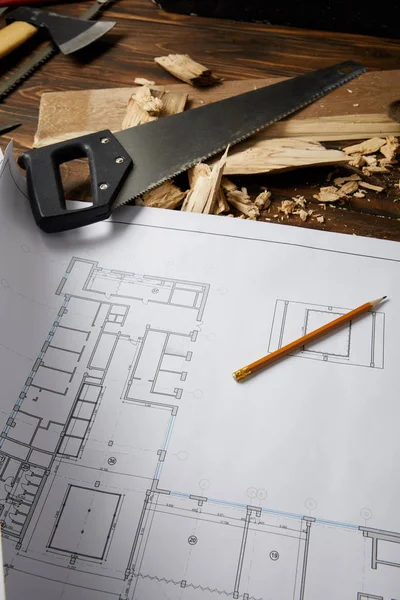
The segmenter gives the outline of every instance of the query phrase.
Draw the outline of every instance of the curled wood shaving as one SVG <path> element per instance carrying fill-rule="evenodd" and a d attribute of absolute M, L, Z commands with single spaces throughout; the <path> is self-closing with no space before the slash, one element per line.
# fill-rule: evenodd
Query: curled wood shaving
<path fill-rule="evenodd" d="M 349 155 L 356 153 L 360 153 L 364 155 L 371 154 L 378 151 L 387 141 L 383 138 L 374 137 L 363 142 L 359 144 L 352 145 L 344 148 L 344 152 Z"/>
<path fill-rule="evenodd" d="M 384 189 L 384 187 L 379 186 L 375 185 L 365 182 L 361 182 L 358 184 L 362 187 L 378 192 L 382 192 Z"/>
<path fill-rule="evenodd" d="M 366 194 L 361 190 L 359 190 L 353 194 L 354 197 L 359 198 L 364 198 Z"/>
<path fill-rule="evenodd" d="M 308 212 L 303 209 L 299 209 L 297 213 L 297 211 L 293 214 L 297 214 L 299 215 L 301 220 L 304 222 L 306 221 L 308 217 Z"/>
<path fill-rule="evenodd" d="M 387 143 L 382 146 L 381 145 L 380 151 L 387 159 L 392 160 L 394 159 L 398 151 L 400 146 L 399 144 L 399 140 L 393 136 L 390 136 L 386 138 L 386 142 Z"/>
<path fill-rule="evenodd" d="M 138 85 L 145 85 L 150 86 L 155 85 L 155 82 L 147 79 L 145 78 L 137 77 L 134 79 L 134 83 Z"/>

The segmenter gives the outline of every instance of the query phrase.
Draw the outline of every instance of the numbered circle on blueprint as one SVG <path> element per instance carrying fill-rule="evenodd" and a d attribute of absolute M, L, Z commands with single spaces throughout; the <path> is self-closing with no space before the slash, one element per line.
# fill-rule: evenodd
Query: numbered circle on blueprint
<path fill-rule="evenodd" d="M 305 505 L 307 509 L 312 510 L 316 509 L 317 505 L 317 502 L 312 498 L 307 498 L 305 502 Z"/>
<path fill-rule="evenodd" d="M 371 519 L 372 515 L 372 511 L 368 508 L 362 508 L 360 512 L 361 517 L 365 520 L 367 520 Z"/>
<path fill-rule="evenodd" d="M 114 457 L 110 457 L 107 462 L 108 462 L 109 465 L 115 465 L 117 461 L 118 460 Z"/>
<path fill-rule="evenodd" d="M 26 245 L 22 245 L 21 247 L 22 251 L 27 253 L 30 252 L 30 248 Z"/>
<path fill-rule="evenodd" d="M 255 498 L 257 494 L 257 489 L 254 487 L 249 487 L 247 490 L 247 496 L 250 498 Z"/>
<path fill-rule="evenodd" d="M 194 390 L 192 394 L 193 394 L 194 398 L 199 399 L 201 399 L 203 396 L 203 391 L 199 389 L 195 389 L 197 390 Z"/>
<path fill-rule="evenodd" d="M 3 279 L 1 281 L 1 286 L 4 288 L 9 288 L 10 286 L 7 280 Z"/>
<path fill-rule="evenodd" d="M 193 545 L 197 544 L 198 540 L 198 538 L 194 535 L 190 535 L 188 539 L 188 543 L 191 545 Z"/>
<path fill-rule="evenodd" d="M 154 288 L 150 291 L 154 294 L 158 294 L 159 293 L 159 289 L 158 288 Z"/>
<path fill-rule="evenodd" d="M 205 490 L 209 488 L 210 486 L 210 481 L 207 479 L 201 479 L 198 484 L 200 488 L 200 489 Z"/>
<path fill-rule="evenodd" d="M 269 556 L 271 560 L 275 561 L 279 559 L 279 552 L 275 550 L 274 550 L 270 552 Z"/>
<path fill-rule="evenodd" d="M 182 460 L 187 460 L 188 456 L 188 453 L 185 451 L 179 451 L 176 456 L 177 456 L 178 460 L 184 461 Z"/>
<path fill-rule="evenodd" d="M 258 489 L 257 492 L 257 497 L 259 500 L 263 500 L 267 498 L 267 491 L 264 489 Z"/>

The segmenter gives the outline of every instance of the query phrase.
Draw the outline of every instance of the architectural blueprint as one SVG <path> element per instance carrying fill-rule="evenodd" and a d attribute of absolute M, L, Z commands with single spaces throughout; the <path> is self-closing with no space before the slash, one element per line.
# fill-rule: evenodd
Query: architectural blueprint
<path fill-rule="evenodd" d="M 400 482 L 398 474 L 398 342 L 400 331 L 400 247 L 395 244 L 258 223 L 129 207 L 116 212 L 114 220 L 66 234 L 47 236 L 36 229 L 22 193 L 16 194 L 13 167 L 6 154 L 0 179 L 0 330 L 0 515 L 7 600 L 24 598 L 62 600 L 209 600 L 223 598 L 247 600 L 400 600 Z M 242 385 L 234 381 L 231 372 L 354 307 L 386 293 L 390 300 L 348 327 L 288 358 Z"/>

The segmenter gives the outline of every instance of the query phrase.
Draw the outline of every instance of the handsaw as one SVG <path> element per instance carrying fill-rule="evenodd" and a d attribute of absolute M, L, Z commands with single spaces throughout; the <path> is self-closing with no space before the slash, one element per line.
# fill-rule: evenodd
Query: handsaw
<path fill-rule="evenodd" d="M 48 42 L 45 46 L 38 50 L 20 67 L 10 76 L 4 81 L 0 83 L 0 102 L 40 67 L 58 52 L 57 46 L 52 42 Z M 80 17 L 84 20 L 89 20 L 93 19 L 109 4 L 114 0 L 98 0 Z"/>
<path fill-rule="evenodd" d="M 356 62 L 349 61 L 306 74 L 197 108 L 115 133 L 106 130 L 25 152 L 19 157 L 19 164 L 26 170 L 28 194 L 34 217 L 39 227 L 46 232 L 57 232 L 79 227 L 102 220 L 110 216 L 112 210 L 130 201 L 194 165 L 245 139 L 269 125 L 293 113 L 364 72 L 365 68 Z M 78 210 L 67 210 L 60 172 L 60 164 L 87 156 L 89 163 L 93 206 Z"/>

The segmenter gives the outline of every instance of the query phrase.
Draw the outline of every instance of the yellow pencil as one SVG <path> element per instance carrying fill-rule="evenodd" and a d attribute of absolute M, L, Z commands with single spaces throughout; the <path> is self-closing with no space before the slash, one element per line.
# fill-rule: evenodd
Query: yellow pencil
<path fill-rule="evenodd" d="M 388 296 L 385 296 L 376 300 L 368 302 L 330 322 L 311 332 L 258 360 L 234 372 L 233 376 L 236 381 L 240 381 L 286 356 L 291 353 L 317 340 L 369 311 L 385 299 Z"/>

